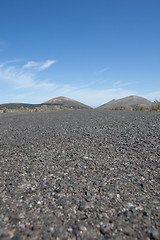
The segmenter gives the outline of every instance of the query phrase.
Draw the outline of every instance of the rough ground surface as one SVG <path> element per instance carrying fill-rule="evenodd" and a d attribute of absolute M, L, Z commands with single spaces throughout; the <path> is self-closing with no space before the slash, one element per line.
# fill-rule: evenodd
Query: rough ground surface
<path fill-rule="evenodd" d="M 88 239 L 93 240 L 114 239 L 118 240 L 133 239 L 158 240 L 160 236 L 160 197 L 159 193 L 160 173 L 160 113 L 146 112 L 136 112 L 93 110 L 80 111 L 62 111 L 20 114 L 0 114 L 0 239 L 24 240 L 29 239 Z"/>

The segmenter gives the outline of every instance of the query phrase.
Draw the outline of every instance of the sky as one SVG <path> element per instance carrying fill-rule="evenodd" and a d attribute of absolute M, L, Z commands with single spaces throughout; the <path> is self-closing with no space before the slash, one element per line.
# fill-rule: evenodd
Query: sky
<path fill-rule="evenodd" d="M 160 0 L 13 0 L 0 0 L 0 104 L 5 103 L 41 103 L 55 97 L 62 96 L 68 97 L 94 107 L 99 106 L 111 100 L 133 95 L 145 97 L 151 101 L 160 100 Z"/>

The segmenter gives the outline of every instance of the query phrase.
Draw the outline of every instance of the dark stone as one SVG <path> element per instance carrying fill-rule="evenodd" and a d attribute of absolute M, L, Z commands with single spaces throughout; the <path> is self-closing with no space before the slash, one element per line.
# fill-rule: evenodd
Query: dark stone
<path fill-rule="evenodd" d="M 5 237 L 9 235 L 8 231 L 3 228 L 0 228 L 0 235 L 1 239 L 3 237 Z"/>
<path fill-rule="evenodd" d="M 160 234 L 157 229 L 153 229 L 150 234 L 150 238 L 154 240 L 159 240 L 160 238 Z"/>
<path fill-rule="evenodd" d="M 112 229 L 114 227 L 109 223 L 103 223 L 100 227 L 100 232 L 104 235 L 108 235 Z"/>
<path fill-rule="evenodd" d="M 86 206 L 86 203 L 84 201 L 80 201 L 79 205 L 78 210 L 81 211 L 85 210 Z"/>

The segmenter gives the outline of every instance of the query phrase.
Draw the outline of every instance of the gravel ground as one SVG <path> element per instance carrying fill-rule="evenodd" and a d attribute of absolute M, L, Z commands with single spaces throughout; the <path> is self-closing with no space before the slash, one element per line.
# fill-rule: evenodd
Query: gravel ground
<path fill-rule="evenodd" d="M 160 173 L 160 112 L 139 112 L 92 110 L 82 110 L 80 111 L 61 111 L 34 113 L 13 114 L 9 113 L 0 115 L 0 239 L 24 240 L 29 239 L 39 240 L 44 239 L 65 239 L 76 240 L 87 239 L 94 240 L 113 239 L 117 240 L 130 239 L 160 240 L 160 197 L 159 193 Z"/>

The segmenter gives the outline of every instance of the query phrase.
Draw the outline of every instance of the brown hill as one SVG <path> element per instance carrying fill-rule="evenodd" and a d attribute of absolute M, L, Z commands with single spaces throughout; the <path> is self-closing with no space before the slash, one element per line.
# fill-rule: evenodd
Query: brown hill
<path fill-rule="evenodd" d="M 146 107 L 151 105 L 153 103 L 151 102 L 145 98 L 137 96 L 129 96 L 124 98 L 118 99 L 114 99 L 105 104 L 102 105 L 97 108 L 112 108 L 122 106 L 133 106 L 140 105 L 145 107 L 146 105 Z"/>
<path fill-rule="evenodd" d="M 70 109 L 91 109 L 91 107 L 80 102 L 76 101 L 72 99 L 61 96 L 59 97 L 57 97 L 49 100 L 41 104 L 46 105 L 54 105 L 59 106 L 63 108 L 64 107 Z"/>

